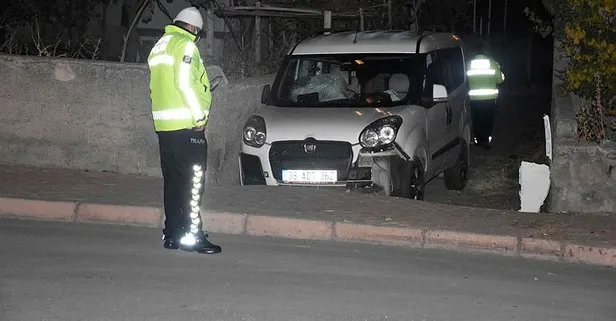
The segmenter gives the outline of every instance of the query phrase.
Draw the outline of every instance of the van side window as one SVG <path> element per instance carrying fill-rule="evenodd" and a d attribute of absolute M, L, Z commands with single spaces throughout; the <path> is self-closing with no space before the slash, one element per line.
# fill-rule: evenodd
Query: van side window
<path fill-rule="evenodd" d="M 464 70 L 465 68 L 461 48 L 449 48 L 439 50 L 439 54 L 446 64 L 447 76 L 450 82 L 448 85 L 448 90 L 452 91 L 456 89 L 463 84 L 465 78 L 464 75 Z"/>
<path fill-rule="evenodd" d="M 463 84 L 465 78 L 464 75 L 464 63 L 461 48 L 449 48 L 445 49 L 440 49 L 429 53 L 427 62 L 428 66 L 428 72 L 426 76 L 426 81 L 428 86 L 435 84 L 444 85 L 449 92 L 453 91 Z"/>
<path fill-rule="evenodd" d="M 432 86 L 435 84 L 444 85 L 449 91 L 450 87 L 450 82 L 447 78 L 446 65 L 444 60 L 439 51 L 433 51 L 426 55 L 426 66 L 427 64 L 424 86 L 424 95 L 427 97 L 431 97 L 432 90 Z"/>

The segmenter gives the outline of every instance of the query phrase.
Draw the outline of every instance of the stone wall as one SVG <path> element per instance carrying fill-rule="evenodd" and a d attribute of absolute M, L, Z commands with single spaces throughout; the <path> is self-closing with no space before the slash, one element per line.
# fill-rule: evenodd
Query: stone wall
<path fill-rule="evenodd" d="M 142 64 L 124 64 L 107 62 L 0 55 L 0 159 L 0 163 L 56 167 L 160 176 L 158 145 L 151 118 L 147 66 Z M 213 94 L 214 98 L 207 135 L 210 146 L 208 166 L 208 180 L 211 184 L 222 185 L 239 183 L 237 155 L 239 148 L 243 123 L 253 111 L 260 107 L 261 86 L 270 81 L 270 77 L 228 83 L 217 88 Z M 210 79 L 222 72 L 215 66 L 207 66 Z"/>
<path fill-rule="evenodd" d="M 616 213 L 616 142 L 606 142 L 599 144 L 578 141 L 576 134 L 576 121 L 575 117 L 578 107 L 587 102 L 575 96 L 562 94 L 560 89 L 561 81 L 556 75 L 557 70 L 561 70 L 566 66 L 566 62 L 559 55 L 559 47 L 555 44 L 554 59 L 555 73 L 553 79 L 552 112 L 553 159 L 550 167 L 551 171 L 551 187 L 549 199 L 549 211 L 554 212 L 565 212 L 586 213 L 603 212 Z"/>

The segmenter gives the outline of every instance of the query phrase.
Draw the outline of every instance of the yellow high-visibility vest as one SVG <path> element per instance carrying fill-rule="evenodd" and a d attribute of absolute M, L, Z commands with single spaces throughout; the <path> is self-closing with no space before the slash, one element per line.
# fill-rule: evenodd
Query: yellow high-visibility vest
<path fill-rule="evenodd" d="M 497 85 L 503 83 L 505 78 L 498 63 L 484 55 L 477 55 L 468 63 L 467 74 L 469 82 L 469 98 L 472 100 L 490 100 L 498 98 L 498 90 Z"/>
<path fill-rule="evenodd" d="M 148 61 L 150 72 L 150 92 L 154 125 L 156 131 L 170 131 L 186 129 L 202 126 L 207 123 L 212 100 L 208 76 L 195 43 L 196 36 L 186 30 L 174 25 L 168 25 L 165 29 L 165 33 L 154 46 L 149 54 Z"/>

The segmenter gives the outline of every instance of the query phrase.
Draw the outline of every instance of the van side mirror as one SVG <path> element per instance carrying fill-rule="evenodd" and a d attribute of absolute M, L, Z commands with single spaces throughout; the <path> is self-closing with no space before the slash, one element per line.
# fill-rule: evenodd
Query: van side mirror
<path fill-rule="evenodd" d="M 266 104 L 268 103 L 271 90 L 271 88 L 269 84 L 265 85 L 264 85 L 262 92 L 261 101 L 262 104 Z"/>
<path fill-rule="evenodd" d="M 446 102 L 448 99 L 448 93 L 446 87 L 442 85 L 438 84 L 433 84 L 431 91 L 428 85 L 423 92 L 421 99 L 421 104 L 426 108 L 430 108 L 439 103 Z"/>
<path fill-rule="evenodd" d="M 448 99 L 448 93 L 446 87 L 442 85 L 438 84 L 434 84 L 433 87 L 433 95 L 432 99 L 434 103 L 446 102 Z"/>

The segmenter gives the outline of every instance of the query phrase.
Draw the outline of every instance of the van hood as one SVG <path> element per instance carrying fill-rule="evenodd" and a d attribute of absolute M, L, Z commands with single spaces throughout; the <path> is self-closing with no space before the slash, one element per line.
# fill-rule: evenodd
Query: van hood
<path fill-rule="evenodd" d="M 296 107 L 288 108 L 272 107 L 266 108 L 259 114 L 265 119 L 266 133 L 266 143 L 270 144 L 277 141 L 292 140 L 303 140 L 307 138 L 313 138 L 319 140 L 345 141 L 354 144 L 359 143 L 359 135 L 364 128 L 376 120 L 391 115 L 395 115 L 408 106 L 397 106 L 399 107 L 375 108 L 310 108 Z"/>

